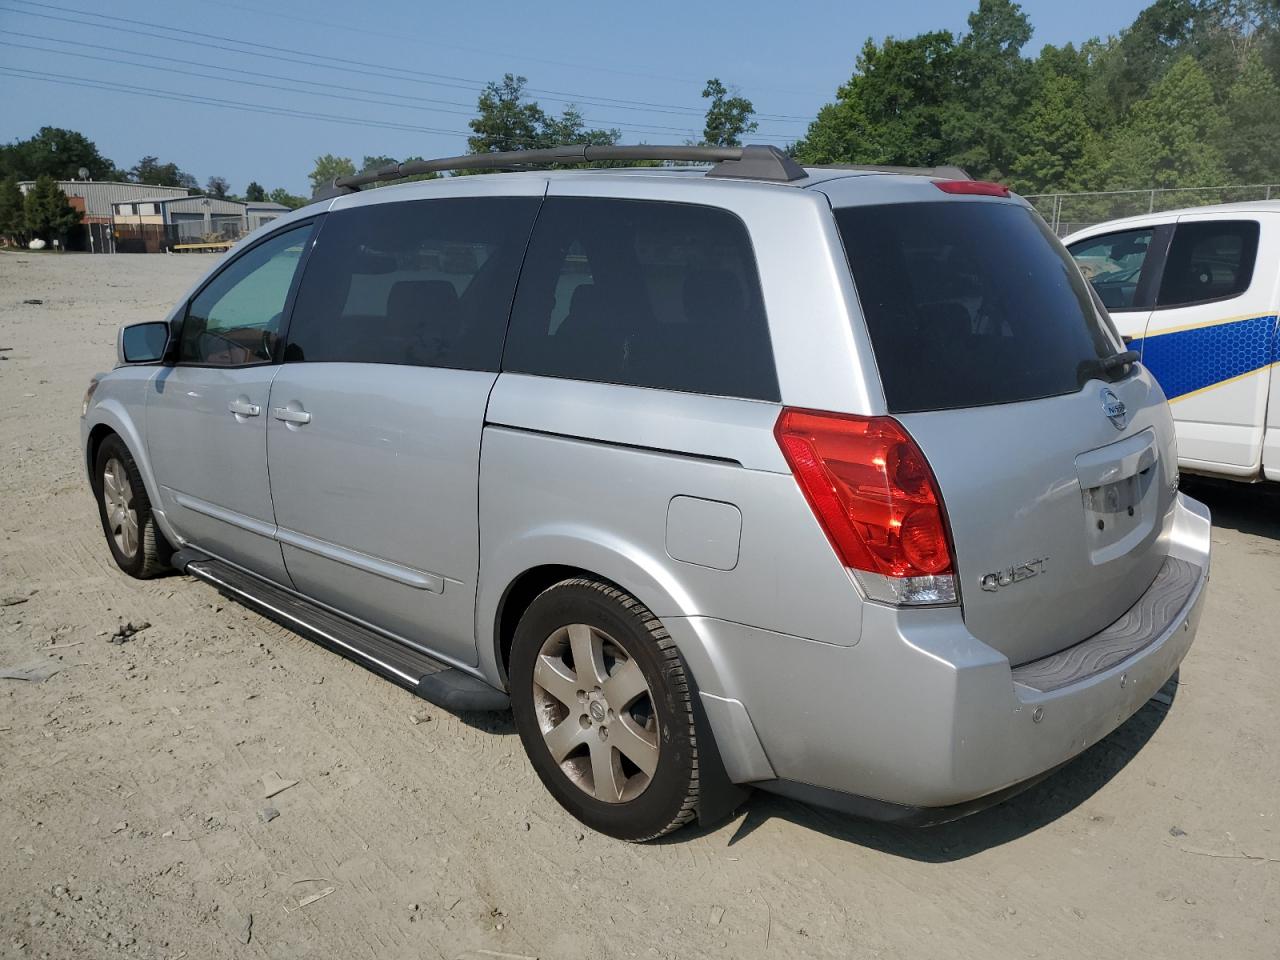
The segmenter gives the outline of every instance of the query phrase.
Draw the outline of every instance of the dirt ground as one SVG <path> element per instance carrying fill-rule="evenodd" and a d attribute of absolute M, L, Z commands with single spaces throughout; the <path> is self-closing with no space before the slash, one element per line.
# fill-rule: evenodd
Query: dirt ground
<path fill-rule="evenodd" d="M 726 825 L 682 830 L 664 843 L 635 847 L 582 831 L 541 789 L 506 715 L 454 717 L 182 576 L 137 583 L 113 568 L 83 474 L 77 434 L 80 399 L 91 373 L 111 367 L 118 324 L 159 317 L 211 260 L 204 256 L 102 256 L 0 253 L 0 597 L 0 668 L 52 659 L 61 670 L 45 682 L 0 679 L 0 957 L 293 958 L 650 957 L 1243 958 L 1280 958 L 1280 497 L 1261 489 L 1198 484 L 1190 489 L 1214 508 L 1214 576 L 1199 636 L 1182 669 L 1171 706 L 1154 700 L 1117 732 L 1040 786 L 993 810 L 928 832 L 888 829 L 758 794 Z M 299 781 L 268 801 L 264 775 Z M 126 622 L 150 625 L 119 645 L 109 639 Z"/>

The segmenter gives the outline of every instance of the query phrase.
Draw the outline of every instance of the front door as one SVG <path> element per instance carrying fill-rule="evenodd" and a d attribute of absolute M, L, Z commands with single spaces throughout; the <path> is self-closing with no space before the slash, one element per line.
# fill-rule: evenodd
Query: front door
<path fill-rule="evenodd" d="M 429 651 L 465 665 L 476 664 L 474 609 L 478 569 L 478 463 L 486 403 L 495 379 L 516 278 L 543 188 L 540 182 L 517 185 L 535 196 L 451 198 L 368 204 L 328 214 L 301 284 L 288 335 L 285 363 L 271 388 L 270 409 L 265 411 L 269 472 L 279 537 L 290 578 L 299 592 Z"/>
<path fill-rule="evenodd" d="M 279 369 L 283 319 L 313 225 L 308 223 L 266 238 L 223 267 L 191 300 L 182 323 L 175 366 L 165 368 L 150 382 L 146 408 L 147 444 L 164 507 L 179 535 L 194 545 L 249 570 L 287 584 L 288 580 L 277 541 L 267 473 L 266 428 L 270 386 Z"/>

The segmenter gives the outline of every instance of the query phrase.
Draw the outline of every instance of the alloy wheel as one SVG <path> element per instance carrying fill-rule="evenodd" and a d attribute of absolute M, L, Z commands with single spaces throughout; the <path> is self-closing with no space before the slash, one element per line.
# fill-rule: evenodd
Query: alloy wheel
<path fill-rule="evenodd" d="M 648 787 L 658 766 L 660 737 L 651 690 L 638 663 L 611 636 L 588 624 L 577 623 L 557 629 L 542 644 L 533 673 L 534 705 L 541 733 L 553 760 L 578 788 L 601 802 L 618 803 L 634 800 Z"/>
<path fill-rule="evenodd" d="M 126 468 L 121 461 L 113 457 L 106 464 L 103 475 L 102 492 L 110 534 L 122 555 L 132 558 L 136 553 L 139 540 L 139 529 L 137 513 L 133 504 L 133 493 Z"/>

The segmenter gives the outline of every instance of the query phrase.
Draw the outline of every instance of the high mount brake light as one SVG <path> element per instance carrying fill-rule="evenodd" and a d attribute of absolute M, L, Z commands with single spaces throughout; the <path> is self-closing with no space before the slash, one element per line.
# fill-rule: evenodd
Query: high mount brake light
<path fill-rule="evenodd" d="M 934 476 L 918 446 L 897 421 L 887 417 L 869 417 L 784 408 L 775 427 L 775 435 L 791 470 L 838 556 L 872 599 L 903 605 L 950 603 L 956 600 L 953 553 L 943 503 Z"/>
<path fill-rule="evenodd" d="M 1001 197 L 1010 197 L 1010 189 L 1002 184 L 985 181 L 951 180 L 933 180 L 934 186 L 946 193 L 957 195 L 975 195 Z"/>

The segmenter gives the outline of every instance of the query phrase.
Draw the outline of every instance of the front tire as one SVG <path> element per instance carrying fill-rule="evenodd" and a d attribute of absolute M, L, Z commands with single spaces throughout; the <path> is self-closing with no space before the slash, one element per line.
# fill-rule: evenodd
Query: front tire
<path fill-rule="evenodd" d="M 650 840 L 677 829 L 694 817 L 699 794 L 699 764 L 690 687 L 684 662 L 660 620 L 634 598 L 610 585 L 587 579 L 569 579 L 549 587 L 532 602 L 518 624 L 512 644 L 509 676 L 515 725 L 535 771 L 558 802 L 581 822 L 602 833 L 631 842 Z"/>
<path fill-rule="evenodd" d="M 103 440 L 96 455 L 93 482 L 103 529 L 114 560 L 122 572 L 139 579 L 152 578 L 168 570 L 172 549 L 158 528 L 138 467 L 125 444 L 117 435 L 111 435 Z"/>

